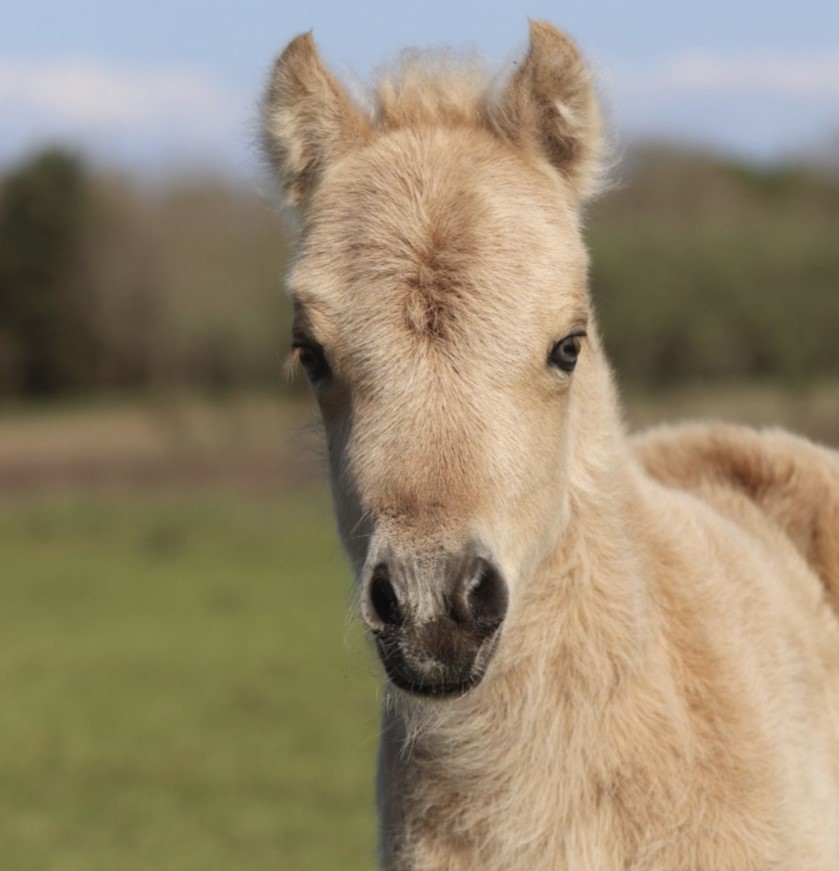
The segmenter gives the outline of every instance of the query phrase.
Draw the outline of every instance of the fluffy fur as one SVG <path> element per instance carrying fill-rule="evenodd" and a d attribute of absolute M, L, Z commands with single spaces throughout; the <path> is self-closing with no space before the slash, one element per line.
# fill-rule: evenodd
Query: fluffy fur
<path fill-rule="evenodd" d="M 297 37 L 279 59 L 265 102 L 265 138 L 287 201 L 299 211 L 303 235 L 289 285 L 295 302 L 295 333 L 322 347 L 331 375 L 315 388 L 327 432 L 338 526 L 365 601 L 371 570 L 384 553 L 415 566 L 415 593 L 433 596 L 435 579 L 421 567 L 477 538 L 487 544 L 509 587 L 511 605 L 485 679 L 463 697 L 433 701 L 386 687 L 378 781 L 381 865 L 402 871 L 506 871 L 644 869 L 836 869 L 839 860 L 839 456 L 793 436 L 723 427 L 664 429 L 631 441 L 627 436 L 586 290 L 587 258 L 578 228 L 582 199 L 596 188 L 601 147 L 599 115 L 587 68 L 570 40 L 547 24 L 536 23 L 526 58 L 503 87 L 491 91 L 474 75 L 442 75 L 416 58 L 382 85 L 372 110 L 357 108 L 321 64 L 310 36 Z M 588 332 L 575 373 L 566 375 L 545 362 L 552 344 L 580 327 Z"/>

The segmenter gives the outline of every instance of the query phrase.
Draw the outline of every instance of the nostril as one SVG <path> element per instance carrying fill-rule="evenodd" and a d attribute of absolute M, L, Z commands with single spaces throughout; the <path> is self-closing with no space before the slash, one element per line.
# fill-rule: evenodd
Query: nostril
<path fill-rule="evenodd" d="M 394 587 L 390 581 L 387 567 L 379 564 L 374 571 L 370 587 L 370 600 L 374 611 L 379 620 L 386 626 L 401 626 L 403 619 Z"/>
<path fill-rule="evenodd" d="M 467 603 L 473 619 L 477 627 L 492 631 L 498 627 L 505 617 L 508 605 L 508 594 L 507 587 L 498 570 L 485 560 L 479 560 L 479 567 L 475 581 L 468 591 L 467 596 Z"/>

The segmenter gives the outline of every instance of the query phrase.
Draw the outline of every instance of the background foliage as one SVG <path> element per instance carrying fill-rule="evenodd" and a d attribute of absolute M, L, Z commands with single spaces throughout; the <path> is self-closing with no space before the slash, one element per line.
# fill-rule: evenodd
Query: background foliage
<path fill-rule="evenodd" d="M 89 171 L 78 157 L 48 150 L 8 173 L 0 189 L 0 398 L 195 387 L 216 391 L 278 384 L 287 339 L 289 310 L 279 286 L 290 248 L 287 234 L 270 204 L 255 192 L 213 179 L 191 179 L 148 188 Z M 647 147 L 629 155 L 611 192 L 589 210 L 586 230 L 592 249 L 592 287 L 611 355 L 623 382 L 647 390 L 692 380 L 721 381 L 773 378 L 792 383 L 839 376 L 835 331 L 839 318 L 839 178 L 804 166 L 756 167 L 674 149 Z"/>
<path fill-rule="evenodd" d="M 633 154 L 623 172 L 623 183 L 594 208 L 589 225 L 593 269 L 592 282 L 609 349 L 621 378 L 642 390 L 700 381 L 717 383 L 752 380 L 799 383 L 839 376 L 839 358 L 835 338 L 839 317 L 839 180 L 805 166 L 760 167 L 725 162 L 697 154 L 648 147 Z"/>

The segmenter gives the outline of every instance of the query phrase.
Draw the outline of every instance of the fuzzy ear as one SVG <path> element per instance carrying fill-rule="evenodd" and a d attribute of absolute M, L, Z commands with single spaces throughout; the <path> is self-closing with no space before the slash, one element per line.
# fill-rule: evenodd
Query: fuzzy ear
<path fill-rule="evenodd" d="M 263 149 L 278 174 L 288 205 L 298 205 L 304 203 L 329 164 L 369 137 L 370 127 L 367 119 L 321 62 L 311 33 L 304 33 L 292 40 L 278 58 L 263 101 L 262 116 Z"/>
<path fill-rule="evenodd" d="M 508 140 L 521 147 L 540 151 L 567 180 L 579 198 L 583 199 L 596 190 L 601 172 L 600 163 L 603 145 L 601 116 L 590 71 L 572 40 L 547 22 L 530 21 L 530 50 L 495 104 L 489 107 L 490 120 L 495 129 Z"/>

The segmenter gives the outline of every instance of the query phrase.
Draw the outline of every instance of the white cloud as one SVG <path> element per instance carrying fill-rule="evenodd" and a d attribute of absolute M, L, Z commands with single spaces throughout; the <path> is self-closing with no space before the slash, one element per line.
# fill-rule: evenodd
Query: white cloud
<path fill-rule="evenodd" d="M 167 124 L 178 119 L 203 125 L 222 123 L 237 116 L 237 105 L 231 94 L 207 78 L 191 71 L 174 69 L 137 69 L 117 68 L 85 59 L 46 64 L 0 62 L 0 107 L 50 117 L 83 125 L 130 126 Z"/>
<path fill-rule="evenodd" d="M 144 167 L 189 166 L 224 167 L 249 174 L 256 158 L 252 132 L 255 104 L 251 95 L 242 96 L 199 71 L 175 68 L 135 68 L 89 60 L 68 60 L 47 63 L 19 62 L 0 59 L 0 164 L 18 159 L 29 150 L 49 142 L 63 142 L 110 164 Z"/>
<path fill-rule="evenodd" d="M 740 55 L 734 56 L 701 52 L 687 52 L 644 66 L 620 68 L 607 64 L 603 65 L 607 84 L 620 92 L 645 93 L 652 97 L 685 94 L 755 95 L 784 98 L 792 97 L 827 101 L 832 104 L 839 102 L 839 46 L 835 52 L 802 56 L 766 55 Z"/>
<path fill-rule="evenodd" d="M 653 136 L 672 137 L 768 158 L 806 148 L 822 140 L 839 122 L 839 47 L 834 51 L 803 55 L 783 54 L 687 52 L 632 65 L 620 65 L 601 62 L 596 67 L 611 116 L 627 138 Z"/>
<path fill-rule="evenodd" d="M 787 96 L 821 97 L 839 99 L 839 51 L 834 55 L 799 57 L 766 56 L 760 57 L 727 57 L 698 53 L 688 54 L 668 60 L 662 72 L 671 87 L 679 89 L 727 91 L 733 89 L 743 92 L 757 92 Z"/>

